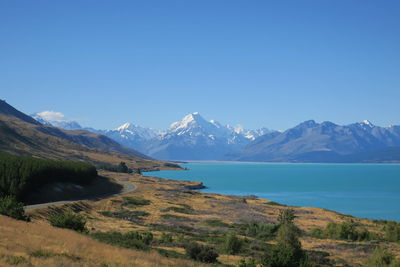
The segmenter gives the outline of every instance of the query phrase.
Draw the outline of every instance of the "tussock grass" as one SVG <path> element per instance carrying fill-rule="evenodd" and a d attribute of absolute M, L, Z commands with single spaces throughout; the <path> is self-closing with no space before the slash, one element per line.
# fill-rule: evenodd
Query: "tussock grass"
<path fill-rule="evenodd" d="M 175 266 L 179 267 L 200 266 L 206 266 L 192 261 L 176 259 L 170 259 L 162 256 L 156 251 L 147 252 L 132 250 L 111 246 L 97 241 L 87 236 L 69 230 L 52 227 L 43 221 L 27 223 L 9 218 L 4 216 L 0 216 L 0 266 L 14 265 L 19 266 L 105 266 L 113 267 L 116 266 L 139 266 L 143 267 L 164 266 Z"/>

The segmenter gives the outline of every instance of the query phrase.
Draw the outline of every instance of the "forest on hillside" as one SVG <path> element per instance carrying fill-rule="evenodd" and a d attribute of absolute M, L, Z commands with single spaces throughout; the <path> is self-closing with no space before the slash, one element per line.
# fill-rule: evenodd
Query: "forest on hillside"
<path fill-rule="evenodd" d="M 90 184 L 97 176 L 97 169 L 92 165 L 80 162 L 64 161 L 60 161 L 27 157 L 16 156 L 4 154 L 0 154 L 0 198 L 9 195 L 14 196 L 20 201 L 25 201 L 28 194 L 46 184 L 62 182 L 72 183 L 82 185 Z"/>

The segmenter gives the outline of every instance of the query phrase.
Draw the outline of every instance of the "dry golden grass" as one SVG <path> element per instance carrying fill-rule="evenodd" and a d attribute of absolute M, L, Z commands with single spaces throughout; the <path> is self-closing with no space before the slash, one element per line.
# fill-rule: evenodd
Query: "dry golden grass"
<path fill-rule="evenodd" d="M 51 227 L 46 222 L 38 221 L 27 223 L 14 220 L 4 216 L 0 216 L 0 266 L 9 266 L 14 265 L 11 263 L 20 262 L 19 266 L 144 266 L 152 267 L 157 266 L 204 266 L 196 262 L 174 259 L 169 259 L 161 256 L 156 252 L 143 252 L 115 247 L 98 242 L 84 235 L 68 230 Z M 48 257 L 36 257 L 31 254 L 40 250 L 44 253 L 49 253 Z"/>
<path fill-rule="evenodd" d="M 99 174 L 118 180 L 128 180 L 137 185 L 138 189 L 134 192 L 126 195 L 104 199 L 97 201 L 85 201 L 80 204 L 82 212 L 89 216 L 88 227 L 96 231 L 114 231 L 125 232 L 135 230 L 150 230 L 158 237 L 161 233 L 149 228 L 149 224 L 167 224 L 172 222 L 161 215 L 169 214 L 184 217 L 186 220 L 174 222 L 196 229 L 211 229 L 205 222 L 209 219 L 217 219 L 226 223 L 238 223 L 256 220 L 263 222 L 276 222 L 280 211 L 289 207 L 273 204 L 268 200 L 257 198 L 247 198 L 214 194 L 209 194 L 185 189 L 186 186 L 197 184 L 193 182 L 176 181 L 136 175 L 120 174 L 108 172 L 103 172 Z M 330 258 L 339 263 L 353 265 L 363 263 L 370 252 L 362 248 L 374 245 L 368 242 L 352 242 L 337 240 L 312 238 L 306 236 L 301 239 L 303 247 L 308 250 L 329 252 Z M 296 214 L 295 224 L 301 229 L 306 232 L 315 227 L 323 228 L 330 222 L 342 222 L 350 217 L 335 212 L 317 208 L 297 207 L 291 207 Z M 148 205 L 135 207 L 134 210 L 142 210 L 148 212 L 149 216 L 143 217 L 143 223 L 139 224 L 119 219 L 102 216 L 99 211 L 116 211 L 121 209 L 121 200 L 126 196 L 146 199 L 152 202 Z M 382 227 L 366 219 L 350 218 L 355 221 L 366 226 L 371 231 L 380 232 Z M 225 264 L 237 264 L 240 258 L 239 256 L 220 255 L 218 260 Z M 169 207 L 182 207 L 182 203 L 193 208 L 193 212 L 189 214 L 164 210 Z M 30 213 L 36 216 L 39 221 L 46 216 L 50 209 L 34 210 Z M 384 244 L 396 255 L 400 255 L 400 245 L 395 243 Z M 183 253 L 182 249 L 176 248 L 164 248 L 173 250 Z M 129 207 L 122 207 L 129 210 Z M 157 255 L 160 259 L 163 257 Z"/>

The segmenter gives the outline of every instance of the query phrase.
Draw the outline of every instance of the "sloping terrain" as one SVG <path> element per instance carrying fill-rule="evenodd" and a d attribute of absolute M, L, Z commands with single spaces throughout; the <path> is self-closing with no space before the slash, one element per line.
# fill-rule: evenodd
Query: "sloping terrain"
<path fill-rule="evenodd" d="M 380 238 L 385 236 L 384 228 L 387 222 L 361 219 L 331 211 L 317 208 L 299 207 L 289 207 L 263 199 L 252 196 L 243 197 L 204 193 L 189 190 L 188 187 L 195 186 L 196 182 L 175 181 L 137 175 L 119 174 L 101 171 L 101 175 L 119 180 L 129 181 L 138 186 L 136 191 L 127 195 L 109 198 L 98 201 L 83 201 L 76 204 L 59 206 L 62 210 L 73 209 L 88 217 L 88 225 L 92 234 L 98 232 L 109 234 L 115 231 L 123 233 L 131 231 L 150 231 L 154 237 L 151 246 L 152 250 L 170 251 L 170 257 L 185 257 L 185 242 L 197 242 L 214 247 L 219 253 L 218 261 L 223 264 L 229 264 L 236 266 L 241 258 L 250 257 L 257 258 L 263 255 L 268 249 L 268 245 L 274 244 L 274 239 L 259 235 L 255 235 L 245 227 L 256 226 L 253 230 L 275 225 L 280 211 L 289 208 L 294 210 L 296 218 L 294 223 L 303 233 L 301 240 L 302 247 L 307 250 L 311 257 L 318 259 L 318 266 L 357 266 L 364 263 L 367 258 L 377 246 L 385 247 L 395 255 L 400 256 L 400 246 L 398 242 L 390 242 L 372 238 L 364 240 L 354 240 L 327 238 L 319 238 L 312 234 L 315 229 L 325 229 L 329 223 L 337 223 L 351 222 L 358 229 L 364 229 Z M 223 251 L 225 234 L 233 232 L 245 242 L 241 250 L 234 255 L 229 255 Z M 54 208 L 46 208 L 29 211 L 34 222 L 46 224 L 45 220 Z M 169 240 L 165 240 L 164 236 L 170 236 Z"/>
<path fill-rule="evenodd" d="M 152 160 L 140 153 L 124 147 L 107 137 L 97 134 L 81 130 L 77 131 L 69 131 L 46 125 L 41 124 L 30 117 L 15 109 L 4 101 L 0 101 L 0 153 L 7 153 L 11 154 L 63 160 L 74 160 L 83 161 L 94 164 L 99 164 L 106 163 L 115 165 L 124 160 L 130 168 L 156 168 L 162 166 L 163 162 Z"/>
<path fill-rule="evenodd" d="M 302 123 L 281 133 L 277 132 L 270 133 L 260 137 L 250 143 L 241 151 L 228 154 L 227 158 L 231 160 L 250 161 L 295 162 L 396 162 L 400 161 L 400 154 L 397 152 L 400 148 L 400 126 L 381 127 L 376 126 L 367 121 L 360 123 L 356 123 L 345 126 L 337 125 L 331 122 L 317 123 L 311 120 Z"/>
<path fill-rule="evenodd" d="M 45 266 L 107 266 L 111 267 L 118 266 L 141 266 L 145 267 L 164 266 L 190 267 L 203 265 L 195 262 L 183 260 L 166 258 L 154 251 L 150 252 L 146 252 L 115 247 L 96 241 L 84 235 L 68 230 L 52 227 L 46 223 L 41 221 L 32 222 L 28 223 L 16 220 L 0 215 L 0 266 L 36 266 L 40 267 Z"/>

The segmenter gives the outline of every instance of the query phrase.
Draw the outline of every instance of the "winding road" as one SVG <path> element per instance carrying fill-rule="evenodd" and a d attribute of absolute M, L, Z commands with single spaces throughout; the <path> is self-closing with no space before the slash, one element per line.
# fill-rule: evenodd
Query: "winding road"
<path fill-rule="evenodd" d="M 97 195 L 90 197 L 79 199 L 60 201 L 44 203 L 37 204 L 24 206 L 25 211 L 27 211 L 38 208 L 42 208 L 50 206 L 55 205 L 70 203 L 79 201 L 84 200 L 90 200 L 109 197 L 112 196 L 116 196 L 125 194 L 133 192 L 137 189 L 137 186 L 128 181 L 116 181 L 123 186 L 123 188 L 120 192 L 114 193 L 105 194 Z"/>

